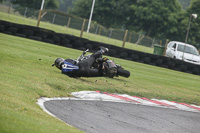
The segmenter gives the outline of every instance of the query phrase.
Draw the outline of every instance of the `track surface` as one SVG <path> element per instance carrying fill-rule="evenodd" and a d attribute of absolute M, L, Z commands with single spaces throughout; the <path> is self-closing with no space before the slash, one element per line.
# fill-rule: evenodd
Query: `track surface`
<path fill-rule="evenodd" d="M 200 114 L 196 112 L 191 112 L 174 109 L 149 106 L 141 105 L 137 104 L 114 102 L 102 101 L 80 100 L 52 100 L 44 102 L 44 105 L 47 110 L 55 116 L 65 122 L 79 129 L 88 133 L 157 133 L 155 132 L 162 133 L 168 133 L 172 132 L 181 133 L 199 133 L 200 129 Z"/>

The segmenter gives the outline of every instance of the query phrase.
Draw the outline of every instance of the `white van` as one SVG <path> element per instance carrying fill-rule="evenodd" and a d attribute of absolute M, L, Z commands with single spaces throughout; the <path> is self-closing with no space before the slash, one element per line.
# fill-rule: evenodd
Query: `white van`
<path fill-rule="evenodd" d="M 193 46 L 189 44 L 187 44 L 180 42 L 174 41 L 172 41 L 168 43 L 167 46 L 166 52 L 165 56 L 172 58 L 180 59 L 181 60 L 195 64 L 196 64 L 200 65 L 200 56 L 198 50 Z"/>

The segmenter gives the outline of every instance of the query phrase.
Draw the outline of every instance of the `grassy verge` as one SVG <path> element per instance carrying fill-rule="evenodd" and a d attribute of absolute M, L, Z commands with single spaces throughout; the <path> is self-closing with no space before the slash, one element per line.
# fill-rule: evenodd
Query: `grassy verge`
<path fill-rule="evenodd" d="M 13 22 L 16 23 L 29 25 L 36 26 L 37 22 L 37 19 L 31 18 L 25 18 L 22 16 L 21 16 L 18 14 L 12 15 L 14 14 L 9 14 L 1 12 L 0 13 L 0 19 L 7 21 Z M 45 22 L 41 21 L 40 26 L 42 28 L 44 28 L 52 30 L 56 32 L 61 33 L 71 34 L 79 37 L 80 35 L 80 30 L 72 29 L 73 28 L 68 28 L 64 26 L 57 25 L 49 23 L 50 22 Z M 109 44 L 117 46 L 122 47 L 122 45 L 123 41 L 110 38 L 94 34 L 85 32 L 83 34 L 83 38 L 86 38 L 90 40 L 100 42 Z M 140 45 L 135 44 L 127 42 L 126 41 L 125 48 L 141 51 L 149 53 L 153 53 L 153 48 L 147 47 Z"/>
<path fill-rule="evenodd" d="M 31 40 L 12 36 L 0 33 L 0 73 L 1 71 L 0 80 L 0 124 L 0 132 L 5 133 L 11 132 L 18 133 L 26 132 L 30 133 L 35 132 L 39 133 L 72 132 L 81 132 L 76 129 L 67 125 L 43 112 L 41 108 L 36 104 L 37 98 L 44 97 L 67 97 L 72 92 L 84 90 L 96 90 L 114 93 L 123 93 L 150 98 L 154 98 L 171 100 L 179 102 L 194 103 L 192 104 L 200 105 L 200 80 L 199 76 L 179 72 L 157 67 L 147 65 L 130 61 L 123 60 L 115 58 L 115 62 L 121 65 L 132 73 L 130 78 L 125 78 L 121 77 L 112 79 L 103 77 L 93 78 L 77 78 L 79 79 L 70 78 L 65 75 L 61 74 L 57 68 L 51 66 L 54 61 L 57 57 L 70 58 L 76 58 L 83 52 L 59 46 Z"/>

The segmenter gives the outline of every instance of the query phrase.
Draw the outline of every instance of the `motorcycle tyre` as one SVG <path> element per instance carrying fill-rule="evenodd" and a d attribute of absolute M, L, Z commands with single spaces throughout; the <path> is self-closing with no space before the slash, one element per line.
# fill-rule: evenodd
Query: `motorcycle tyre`
<path fill-rule="evenodd" d="M 117 75 L 122 76 L 128 78 L 130 76 L 130 72 L 126 70 L 119 68 L 117 70 Z"/>

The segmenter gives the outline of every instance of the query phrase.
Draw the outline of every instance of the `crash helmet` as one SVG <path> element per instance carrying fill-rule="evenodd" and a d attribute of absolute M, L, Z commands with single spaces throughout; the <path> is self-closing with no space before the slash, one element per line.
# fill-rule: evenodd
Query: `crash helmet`
<path fill-rule="evenodd" d="M 54 65 L 59 69 L 61 69 L 61 65 L 64 61 L 64 59 L 62 58 L 57 58 L 55 61 Z"/>

